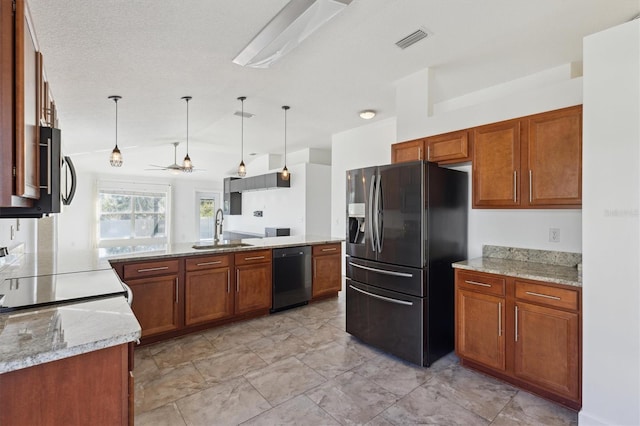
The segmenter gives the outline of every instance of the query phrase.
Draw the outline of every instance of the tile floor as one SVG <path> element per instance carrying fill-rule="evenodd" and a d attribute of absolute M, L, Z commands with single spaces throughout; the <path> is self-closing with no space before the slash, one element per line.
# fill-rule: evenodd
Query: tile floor
<path fill-rule="evenodd" d="M 256 319 L 217 328 L 137 349 L 135 353 L 135 425 L 279 425 L 288 424 L 311 425 L 365 424 L 374 425 L 425 424 L 454 425 L 577 425 L 577 414 L 499 381 L 461 367 L 453 353 L 426 369 L 412 365 L 364 345 L 345 332 L 345 303 L 342 291 L 340 297 Z"/>

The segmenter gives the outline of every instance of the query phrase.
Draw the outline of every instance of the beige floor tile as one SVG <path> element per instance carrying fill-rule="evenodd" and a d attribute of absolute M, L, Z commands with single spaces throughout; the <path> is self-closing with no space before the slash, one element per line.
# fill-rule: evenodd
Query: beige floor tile
<path fill-rule="evenodd" d="M 206 382 L 202 376 L 191 363 L 186 363 L 174 368 L 170 368 L 159 371 L 157 375 L 145 382 L 136 381 L 135 390 L 135 409 L 137 413 L 145 412 L 164 405 L 191 394 L 199 391 L 206 386 Z"/>
<path fill-rule="evenodd" d="M 170 403 L 153 410 L 142 413 L 138 416 L 136 413 L 134 421 L 136 426 L 182 426 L 186 425 L 175 403 Z"/>
<path fill-rule="evenodd" d="M 244 378 L 240 377 L 222 383 L 218 383 L 211 387 L 177 401 L 178 407 L 187 425 L 235 425 L 247 420 L 271 408 L 271 406 Z"/>
<path fill-rule="evenodd" d="M 156 376 L 159 371 L 159 369 L 148 347 L 136 347 L 134 351 L 134 376 L 136 381 L 144 382 L 149 379 Z"/>
<path fill-rule="evenodd" d="M 320 327 L 315 329 L 304 327 L 291 332 L 311 347 L 318 347 L 331 342 L 346 343 L 351 337 L 344 331 L 330 325 L 325 324 Z"/>
<path fill-rule="evenodd" d="M 250 327 L 261 333 L 265 336 L 286 333 L 297 328 L 302 327 L 300 323 L 292 319 L 284 313 L 279 313 L 252 320 L 249 323 Z"/>
<path fill-rule="evenodd" d="M 439 395 L 481 416 L 489 421 L 493 421 L 498 414 L 511 400 L 517 394 L 517 389 L 505 383 L 457 365 L 453 365 L 448 369 L 444 370 L 433 377 L 423 385 Z"/>
<path fill-rule="evenodd" d="M 305 364 L 293 357 L 290 357 L 261 369 L 253 371 L 245 375 L 248 381 L 273 405 L 277 405 L 314 387 L 326 381 L 326 379 Z"/>
<path fill-rule="evenodd" d="M 262 359 L 269 364 L 294 356 L 307 352 L 311 348 L 307 344 L 292 334 L 286 333 L 267 336 L 246 345 Z"/>
<path fill-rule="evenodd" d="M 243 346 L 238 346 L 227 351 L 219 353 L 211 357 L 195 361 L 194 365 L 207 381 L 221 382 L 236 377 L 241 376 L 251 371 L 267 366 L 267 363 L 247 347 Z"/>
<path fill-rule="evenodd" d="M 305 393 L 310 399 L 342 424 L 362 424 L 370 421 L 387 408 L 396 402 L 396 396 L 378 385 L 352 372 L 347 372 Z"/>
<path fill-rule="evenodd" d="M 465 409 L 441 396 L 435 392 L 423 387 L 419 387 L 382 413 L 382 417 L 394 425 L 420 424 L 443 425 L 461 425 L 465 426 L 480 425 L 489 425 L 488 421 L 472 412 Z"/>
<path fill-rule="evenodd" d="M 367 358 L 353 350 L 339 344 L 331 342 L 311 350 L 304 354 L 297 357 L 300 360 L 320 374 L 327 378 L 332 378 L 345 372 L 365 362 Z"/>
<path fill-rule="evenodd" d="M 533 426 L 541 425 L 550 426 L 574 426 L 578 424 L 578 416 L 576 412 L 545 400 L 524 391 L 518 391 L 517 395 L 510 402 L 498 415 L 492 424 L 498 426 L 518 425 Z"/>
<path fill-rule="evenodd" d="M 181 337 L 170 340 L 160 345 L 149 347 L 155 361 L 160 369 L 179 365 L 186 362 L 190 362 L 199 359 L 208 357 L 215 353 L 213 344 L 203 336 L 198 334 Z"/>
<path fill-rule="evenodd" d="M 303 395 L 299 395 L 253 418 L 242 424 L 244 426 L 250 426 L 296 425 L 321 425 L 325 426 L 340 425 L 332 417 L 319 407 L 307 397 Z"/>
<path fill-rule="evenodd" d="M 205 338 L 211 342 L 217 351 L 225 351 L 238 346 L 242 346 L 264 337 L 263 334 L 251 327 L 248 322 L 242 322 L 220 327 L 213 328 L 201 333 Z"/>
<path fill-rule="evenodd" d="M 397 358 L 387 355 L 381 355 L 370 360 L 353 370 L 359 374 L 398 396 L 403 396 L 407 394 L 417 387 L 423 384 L 432 377 L 432 373 L 429 369 L 405 362 Z"/>

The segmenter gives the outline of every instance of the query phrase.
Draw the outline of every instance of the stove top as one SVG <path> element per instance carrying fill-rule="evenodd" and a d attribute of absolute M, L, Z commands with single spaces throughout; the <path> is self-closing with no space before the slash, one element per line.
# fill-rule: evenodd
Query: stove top
<path fill-rule="evenodd" d="M 6 312 L 10 311 L 93 299 L 121 295 L 127 296 L 127 292 L 113 269 L 103 270 L 13 278 L 9 278 L 0 283 L 0 312 Z"/>

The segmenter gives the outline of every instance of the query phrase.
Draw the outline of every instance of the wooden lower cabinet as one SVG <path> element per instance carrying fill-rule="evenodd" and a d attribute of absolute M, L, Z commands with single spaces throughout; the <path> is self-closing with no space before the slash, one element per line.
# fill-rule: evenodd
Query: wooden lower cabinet
<path fill-rule="evenodd" d="M 142 337 L 146 337 L 176 330 L 181 327 L 181 322 L 179 314 L 179 278 L 177 274 L 172 274 L 147 278 L 127 280 L 126 282 L 133 292 L 133 298 L 132 309 L 142 328 Z"/>
<path fill-rule="evenodd" d="M 242 314 L 254 311 L 266 310 L 270 309 L 272 302 L 272 265 L 271 250 L 241 252 L 235 255 L 236 286 L 235 305 L 235 314 Z"/>
<path fill-rule="evenodd" d="M 341 267 L 342 263 L 341 248 L 341 244 L 326 244 L 314 246 L 312 252 L 312 267 L 313 271 L 312 278 L 312 298 L 318 298 L 326 296 L 335 296 L 341 290 L 342 284 Z"/>
<path fill-rule="evenodd" d="M 480 370 L 574 409 L 581 409 L 581 288 L 574 287 L 456 269 L 456 334 L 456 353 L 460 358 L 462 365 Z M 504 282 L 504 297 L 497 295 L 500 281 Z"/>
<path fill-rule="evenodd" d="M 234 314 L 234 294 L 231 288 L 231 268 L 229 264 L 229 255 L 221 256 L 200 257 L 186 260 L 185 287 L 185 325 L 188 326 L 213 321 L 230 317 Z"/>
<path fill-rule="evenodd" d="M 6 373 L 0 375 L 0 425 L 127 425 L 129 421 L 129 351 L 127 343 Z"/>

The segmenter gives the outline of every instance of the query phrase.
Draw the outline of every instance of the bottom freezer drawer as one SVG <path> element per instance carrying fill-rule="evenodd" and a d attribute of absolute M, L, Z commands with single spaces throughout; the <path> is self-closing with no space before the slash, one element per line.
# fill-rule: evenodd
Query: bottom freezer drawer
<path fill-rule="evenodd" d="M 424 299 L 381 289 L 347 279 L 347 302 L 346 331 L 354 336 L 375 347 L 418 365 L 424 365 L 425 344 L 426 345 L 424 321 Z"/>

